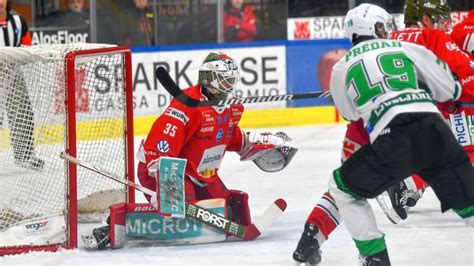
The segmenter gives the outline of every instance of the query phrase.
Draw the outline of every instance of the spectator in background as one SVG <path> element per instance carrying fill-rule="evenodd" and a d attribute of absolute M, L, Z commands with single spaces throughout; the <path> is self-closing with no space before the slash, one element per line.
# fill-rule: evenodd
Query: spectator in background
<path fill-rule="evenodd" d="M 34 147 L 34 116 L 30 99 L 24 77 L 19 67 L 24 58 L 17 58 L 16 62 L 12 61 L 0 62 L 0 71 L 5 73 L 5 77 L 0 84 L 0 107 L 5 107 L 6 110 L 1 110 L 0 122 L 3 122 L 3 111 L 6 111 L 8 123 L 10 130 L 10 138 L 13 150 L 13 155 L 15 163 L 20 166 L 31 169 L 38 170 L 42 169 L 44 165 L 44 161 L 35 156 Z M 4 0 L 0 0 L 0 27 L 1 31 L 0 38 L 0 47 L 19 47 L 22 45 L 31 45 L 32 41 L 28 26 L 24 18 L 10 9 L 11 1 Z"/>
<path fill-rule="evenodd" d="M 128 28 L 125 33 L 126 34 L 125 45 L 134 46 L 148 46 L 155 45 L 154 39 L 153 20 L 154 16 L 153 11 L 149 9 L 147 0 L 134 0 L 134 6 L 126 9 L 129 18 L 128 23 Z"/>
<path fill-rule="evenodd" d="M 55 26 L 59 26 L 79 28 L 88 28 L 90 24 L 89 12 L 84 9 L 84 0 L 68 0 L 68 9 L 59 15 L 56 21 Z"/>
<path fill-rule="evenodd" d="M 5 0 L 0 0 L 0 26 L 2 30 L 2 34 L 0 34 L 0 46 L 18 47 L 22 45 L 31 45 L 31 36 L 25 19 L 14 11 L 11 10 L 11 1 Z M 13 39 L 9 38 L 13 37 Z"/>
<path fill-rule="evenodd" d="M 102 0 L 96 2 L 97 8 L 97 34 L 97 43 L 106 43 L 120 45 L 124 44 L 124 33 L 126 29 L 125 24 L 124 15 L 120 16 L 117 13 L 118 10 L 125 13 L 125 8 L 116 1 L 110 0 Z M 127 0 L 125 1 L 129 2 L 132 0 Z"/>
<path fill-rule="evenodd" d="M 68 0 L 68 9 L 64 10 L 54 10 L 46 15 L 43 15 L 36 20 L 35 25 L 37 27 L 56 28 L 79 29 L 85 29 L 89 30 L 90 22 L 89 14 L 88 10 L 84 10 L 84 0 Z"/>
<path fill-rule="evenodd" d="M 247 42 L 254 41 L 257 34 L 257 20 L 253 8 L 250 4 L 243 4 L 243 0 L 230 0 L 226 5 L 224 16 L 224 26 L 225 42 Z"/>

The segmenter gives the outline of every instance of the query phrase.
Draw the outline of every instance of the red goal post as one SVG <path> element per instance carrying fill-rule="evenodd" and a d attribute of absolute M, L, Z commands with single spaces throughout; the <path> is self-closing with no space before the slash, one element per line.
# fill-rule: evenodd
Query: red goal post
<path fill-rule="evenodd" d="M 0 170 L 0 246 L 0 255 L 13 254 L 37 250 L 55 251 L 60 248 L 71 249 L 77 247 L 78 231 L 78 217 L 99 215 L 103 218 L 107 216 L 108 206 L 120 202 L 134 202 L 134 191 L 119 183 L 107 179 L 86 169 L 79 169 L 73 164 L 65 161 L 58 156 L 64 151 L 80 159 L 93 162 L 103 170 L 130 181 L 134 179 L 133 119 L 131 51 L 126 47 L 98 44 L 67 44 L 63 45 L 50 45 L 15 48 L 0 48 Z"/>

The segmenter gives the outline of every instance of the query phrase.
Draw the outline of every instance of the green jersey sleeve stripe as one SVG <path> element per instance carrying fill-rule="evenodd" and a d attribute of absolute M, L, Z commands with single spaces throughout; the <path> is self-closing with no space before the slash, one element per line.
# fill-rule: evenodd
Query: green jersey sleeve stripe
<path fill-rule="evenodd" d="M 455 82 L 455 87 L 454 91 L 453 100 L 457 100 L 459 98 L 461 90 L 459 84 L 460 86 L 459 82 Z"/>

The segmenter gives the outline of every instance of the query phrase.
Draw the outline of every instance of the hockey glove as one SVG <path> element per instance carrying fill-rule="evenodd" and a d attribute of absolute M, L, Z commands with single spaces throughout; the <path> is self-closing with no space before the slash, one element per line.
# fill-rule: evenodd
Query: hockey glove
<path fill-rule="evenodd" d="M 241 161 L 246 161 L 251 160 L 262 170 L 268 172 L 275 172 L 284 169 L 289 163 L 297 151 L 295 143 L 283 132 L 279 132 L 274 135 L 270 133 L 264 133 L 246 132 L 246 146 L 239 152 Z"/>

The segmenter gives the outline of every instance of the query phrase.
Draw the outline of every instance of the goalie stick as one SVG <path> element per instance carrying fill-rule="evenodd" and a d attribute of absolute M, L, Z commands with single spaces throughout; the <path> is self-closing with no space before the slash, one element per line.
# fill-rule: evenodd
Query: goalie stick
<path fill-rule="evenodd" d="M 260 103 L 265 102 L 285 101 L 292 100 L 314 98 L 319 98 L 330 97 L 330 91 L 322 92 L 313 92 L 297 94 L 274 95 L 268 96 L 255 96 L 243 98 L 237 98 L 222 100 L 205 100 L 201 101 L 193 98 L 184 93 L 172 79 L 166 69 L 162 67 L 158 67 L 155 72 L 157 78 L 163 86 L 172 96 L 185 105 L 190 107 L 207 106 L 221 106 L 235 104 Z"/>
<path fill-rule="evenodd" d="M 283 199 L 278 199 L 273 203 L 271 204 L 265 212 L 255 219 L 254 223 L 248 226 L 245 226 L 230 220 L 206 209 L 190 203 L 185 202 L 185 215 L 191 218 L 202 222 L 243 240 L 254 240 L 282 214 L 286 208 L 287 204 Z M 156 192 L 146 188 L 136 183 L 127 180 L 123 180 L 111 174 L 104 171 L 93 165 L 84 162 L 64 152 L 59 155 L 63 159 L 97 173 L 103 176 L 133 188 L 153 197 L 156 197 Z"/>

